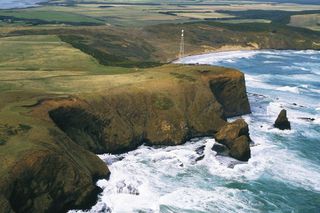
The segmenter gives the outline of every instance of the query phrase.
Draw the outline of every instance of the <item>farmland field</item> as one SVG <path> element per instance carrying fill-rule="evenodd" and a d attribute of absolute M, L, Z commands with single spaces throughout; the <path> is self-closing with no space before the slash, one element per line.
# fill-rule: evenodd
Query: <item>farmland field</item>
<path fill-rule="evenodd" d="M 297 15 L 291 16 L 290 23 L 289 23 L 291 26 L 307 28 L 313 30 L 315 30 L 320 31 L 320 14 L 309 14 L 307 15 Z"/>
<path fill-rule="evenodd" d="M 320 5 L 274 4 L 258 3 L 248 4 L 244 3 L 240 4 L 222 4 L 222 1 L 196 3 L 192 4 L 188 1 L 184 2 L 170 2 L 170 4 L 153 4 L 153 1 L 136 1 L 128 3 L 125 1 L 106 1 L 101 0 L 95 1 L 78 2 L 74 0 L 72 4 L 63 1 L 56 1 L 44 3 L 41 7 L 23 9 L 5 10 L 0 10 L 0 24 L 3 25 L 50 25 L 72 25 L 76 26 L 83 25 L 103 25 L 107 24 L 125 26 L 141 26 L 168 23 L 178 23 L 200 21 L 204 19 L 223 19 L 238 18 L 234 14 L 222 13 L 218 11 L 235 11 L 272 10 L 281 13 L 285 11 L 295 12 L 320 10 Z"/>
<path fill-rule="evenodd" d="M 106 69 L 97 63 L 95 59 L 70 46 L 70 45 L 63 42 L 56 36 L 35 36 L 30 36 L 7 37 L 0 39 L 0 70 L 5 71 L 23 70 L 26 71 L 89 71 L 96 71 Z"/>

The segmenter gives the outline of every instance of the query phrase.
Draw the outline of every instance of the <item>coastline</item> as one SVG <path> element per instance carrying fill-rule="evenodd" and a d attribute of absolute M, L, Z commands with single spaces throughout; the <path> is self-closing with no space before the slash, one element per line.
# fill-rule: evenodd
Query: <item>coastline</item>
<path fill-rule="evenodd" d="M 305 49 L 291 49 L 293 48 L 285 49 L 265 48 L 254 47 L 248 46 L 226 45 L 226 47 L 224 46 L 220 48 L 217 48 L 212 50 L 195 52 L 191 54 L 185 54 L 185 56 L 181 59 L 192 57 L 194 57 L 206 55 L 218 53 L 225 53 L 241 51 L 320 51 L 320 47 L 319 49 L 313 48 L 312 50 L 311 48 Z M 169 64 L 171 63 L 176 64 L 174 63 L 179 63 L 180 58 L 177 58 L 169 62 Z"/>
<path fill-rule="evenodd" d="M 262 165 L 255 165 L 256 162 L 257 164 L 257 159 L 254 159 L 253 161 L 254 163 L 251 162 L 251 165 L 250 164 L 247 166 L 242 166 L 242 168 L 246 167 L 247 168 L 251 166 L 251 170 L 247 171 L 246 169 L 244 172 L 244 176 L 248 176 L 252 177 L 247 173 L 249 173 L 255 169 L 255 167 L 258 167 Z M 273 130 L 266 130 L 271 132 L 271 134 L 282 135 L 282 136 L 285 135 L 286 137 L 290 134 L 291 135 L 296 133 L 295 131 L 285 132 L 283 133 L 280 131 L 272 129 Z M 257 140 L 258 144 L 264 146 L 265 146 L 264 148 L 266 148 L 266 151 L 271 151 L 267 149 L 271 147 L 269 147 L 271 142 L 267 140 L 267 142 L 269 142 L 270 143 L 266 146 L 266 143 L 259 144 L 260 141 L 261 143 L 261 140 Z M 266 157 L 263 153 L 264 150 L 260 151 L 260 152 L 258 156 L 255 157 L 257 157 L 261 160 L 266 159 Z M 282 150 L 277 150 L 277 152 L 272 152 L 270 153 L 275 154 L 282 154 Z M 238 175 L 235 173 L 240 171 L 235 169 L 234 176 L 237 177 L 241 175 Z M 294 156 L 296 161 L 298 162 L 302 159 L 297 159 L 298 157 L 299 156 Z M 289 180 L 287 181 L 293 181 L 291 182 L 298 181 L 293 179 L 293 180 L 286 176 Z M 272 172 L 273 171 L 278 172 L 276 169 L 272 170 L 274 168 L 270 168 Z M 306 186 L 302 184 L 303 185 L 299 187 L 309 187 L 308 185 Z M 283 143 L 285 143 L 285 141 L 282 141 L 281 137 L 279 140 Z M 258 129 L 261 127 L 258 124 L 256 129 Z M 312 182 L 313 186 L 316 186 L 316 183 Z M 296 50 L 299 51 L 308 51 L 306 50 Z M 277 156 L 277 157 L 281 156 L 282 159 L 284 157 L 281 155 Z M 280 172 L 280 174 L 281 175 L 285 175 L 285 174 Z M 285 162 L 284 164 L 281 164 L 281 166 L 285 166 Z M 288 167 L 284 167 L 292 169 L 291 168 L 289 165 Z M 275 143 L 274 146 L 275 146 L 279 145 Z M 308 180 L 309 177 L 304 177 Z M 286 107 L 291 107 L 288 105 L 286 105 Z M 289 157 L 292 157 L 290 154 L 288 158 L 289 160 Z M 102 184 L 100 185 L 104 186 L 102 181 Z M 292 141 L 288 141 L 291 143 L 292 143 Z M 300 168 L 299 165 L 298 164 L 298 168 Z M 256 138 L 257 138 L 256 134 L 255 137 Z M 260 161 L 262 162 L 264 162 L 265 161 Z M 278 164 L 275 165 L 278 166 Z M 259 149 L 258 147 L 257 150 Z M 301 168 L 302 169 L 303 169 L 303 167 Z M 106 182 L 105 184 L 107 185 Z M 278 109 L 275 111 L 277 111 Z M 293 118 L 292 116 L 291 118 Z M 265 126 L 264 128 L 266 128 Z M 294 167 L 293 169 L 295 169 Z M 305 171 L 307 171 L 306 169 Z M 292 103 L 291 104 L 292 106 Z M 285 158 L 286 160 L 286 157 Z M 242 173 L 241 174 L 242 176 Z M 279 151 L 279 153 L 278 152 Z"/>
<path fill-rule="evenodd" d="M 209 48 L 206 50 L 202 51 L 198 51 L 186 54 L 185 54 L 183 58 L 191 57 L 196 56 L 204 55 L 214 53 L 219 53 L 237 51 L 244 51 L 259 50 L 263 50 L 265 49 L 261 49 L 257 46 L 255 47 L 249 46 L 231 45 L 224 45 L 224 46 L 217 48 Z M 173 63 L 173 64 L 177 63 L 180 59 L 179 58 L 175 58 L 169 62 L 169 64 Z"/>
<path fill-rule="evenodd" d="M 111 26 L 110 34 L 106 26 L 99 26 L 95 28 L 70 26 L 44 26 L 34 27 L 24 26 L 15 28 L 8 35 L 15 36 L 41 34 L 58 36 L 59 42 L 69 44 L 79 53 L 84 53 L 94 61 L 98 60 L 100 65 L 105 65 L 105 69 L 97 74 L 89 72 L 72 78 L 59 73 L 55 78 L 42 78 L 47 81 L 40 85 L 34 83 L 34 79 L 27 79 L 28 84 L 23 84 L 24 93 L 16 93 L 26 102 L 32 102 L 27 97 L 31 86 L 43 86 L 42 94 L 33 94 L 32 100 L 41 97 L 53 97 L 42 110 L 27 109 L 34 112 L 17 115 L 16 112 L 21 109 L 20 98 L 9 104 L 20 108 L 11 113 L 8 107 L 0 113 L 4 119 L 0 124 L 7 128 L 6 121 L 18 131 L 20 137 L 31 145 L 41 139 L 41 146 L 45 150 L 53 144 L 58 144 L 54 151 L 38 157 L 45 160 L 61 152 L 77 159 L 74 165 L 67 155 L 61 155 L 62 162 L 53 161 L 51 170 L 55 172 L 62 166 L 67 165 L 70 171 L 74 170 L 74 174 L 68 173 L 61 175 L 62 180 L 72 180 L 52 190 L 59 192 L 60 188 L 72 185 L 76 188 L 82 188 L 81 184 L 89 187 L 78 194 L 71 190 L 52 198 L 58 200 L 63 196 L 75 199 L 69 202 L 88 204 L 97 194 L 95 187 L 96 177 L 109 177 L 109 172 L 101 160 L 91 155 L 108 152 L 126 152 L 137 148 L 145 140 L 151 145 L 178 145 L 193 136 L 213 135 L 225 122 L 222 118 L 225 110 L 219 107 L 220 97 L 225 102 L 224 106 L 237 105 L 243 105 L 227 111 L 240 115 L 250 111 L 250 106 L 246 107 L 239 98 L 246 95 L 244 77 L 233 74 L 228 75 L 229 70 L 222 70 L 214 77 L 214 66 L 201 69 L 199 64 L 189 71 L 186 64 L 174 65 L 178 59 L 169 60 L 175 58 L 177 43 L 174 36 L 169 33 L 165 24 L 165 30 L 157 29 L 149 34 L 143 34 L 144 30 L 133 31 L 132 35 L 141 35 L 138 39 L 147 42 L 140 45 L 135 39 L 131 40 L 131 34 L 127 35 L 127 30 Z M 255 36 L 250 41 L 258 42 L 261 46 L 256 43 L 252 43 L 245 39 L 241 40 L 246 34 L 235 36 L 238 40 L 227 40 L 222 43 L 215 43 L 217 38 L 211 37 L 203 39 L 201 35 L 214 35 L 218 32 L 215 28 L 190 35 L 196 42 L 186 41 L 188 54 L 183 58 L 219 53 L 223 56 L 234 51 L 252 51 L 277 50 L 271 47 L 295 47 L 299 48 L 312 47 L 319 47 L 308 43 L 301 46 L 296 46 L 296 42 L 281 43 L 277 37 L 273 38 L 274 43 L 269 41 L 268 30 L 262 37 L 266 38 L 265 43 Z M 133 69 L 139 63 L 144 63 L 147 57 L 155 61 L 163 61 L 164 66 L 154 67 L 146 67 L 145 72 L 127 73 L 120 75 L 107 73 L 110 66 L 122 65 L 116 62 L 109 64 L 99 59 L 110 59 L 108 54 L 112 54 Z M 84 41 L 96 41 L 96 34 L 101 33 L 101 37 L 112 38 L 104 43 L 110 45 L 110 50 L 105 52 L 93 45 L 89 45 Z M 50 185 L 55 182 L 42 174 L 37 176 L 39 182 L 44 180 Z M 14 143 L 18 143 L 8 136 L 4 141 L 4 149 Z M 21 191 L 13 191 L 13 195 L 6 195 L 5 199 L 18 206 L 11 198 Z M 23 7 L 28 8 L 49 4 L 49 0 L 37 2 L 35 6 Z M 33 193 L 37 188 L 28 190 L 24 188 L 26 184 L 22 181 L 20 190 Z M 69 143 L 74 144 L 73 153 L 69 153 L 69 149 L 64 150 L 63 146 L 67 147 Z M 220 88 L 229 87 L 223 92 L 218 92 L 212 95 L 214 88 Z M 18 116 L 16 122 L 6 119 L 6 115 Z M 68 177 L 94 177 L 79 181 Z M 223 37 L 234 36 L 231 31 L 225 31 Z M 130 37 L 129 45 L 118 45 Z M 39 71 L 31 65 L 29 73 L 34 73 Z M 283 35 L 284 41 L 298 41 Z M 133 63 L 128 59 L 135 56 L 138 63 Z M 12 97 L 10 93 L 5 91 L 2 97 Z M 34 169 L 45 168 L 39 164 L 35 164 Z M 69 35 L 65 40 L 60 40 L 65 33 Z M 66 94 L 68 98 L 61 100 L 61 94 Z M 30 168 L 34 165 L 28 164 L 21 170 Z M 165 34 L 158 39 L 156 35 L 160 32 Z M 14 180 L 20 174 L 7 178 Z M 27 150 L 23 152 L 28 156 L 32 156 Z M 53 116 L 49 115 L 52 110 L 56 110 Z M 221 66 L 216 69 L 223 69 L 228 66 Z M 33 132 L 41 133 L 41 138 Z M 7 186 L 0 183 L 0 188 Z M 17 80 L 10 83 L 21 83 Z M 215 45 L 223 45 L 215 49 Z M 166 70 L 165 66 L 173 66 Z M 230 88 L 238 88 L 231 92 Z M 16 165 L 24 165 L 22 161 Z M 0 192 L 0 208 L 2 198 Z M 82 168 L 77 168 L 76 162 Z M 22 207 L 25 201 L 21 199 Z M 84 33 L 88 37 L 81 37 Z M 90 199 L 85 197 L 93 195 Z M 35 119 L 31 123 L 30 118 Z M 29 125 L 33 130 L 29 131 Z M 90 161 L 82 158 L 90 158 Z M 192 31 L 193 26 L 188 29 Z M 128 46 L 133 48 L 128 50 Z M 37 83 L 43 81 L 39 79 Z M 238 94 L 242 90 L 243 94 Z M 43 69 L 41 65 L 39 70 Z"/>

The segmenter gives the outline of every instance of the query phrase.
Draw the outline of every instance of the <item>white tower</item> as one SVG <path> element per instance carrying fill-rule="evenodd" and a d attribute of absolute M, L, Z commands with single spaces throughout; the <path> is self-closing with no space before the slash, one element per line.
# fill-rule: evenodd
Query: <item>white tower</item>
<path fill-rule="evenodd" d="M 180 49 L 179 55 L 179 59 L 183 58 L 184 56 L 184 31 L 182 28 L 181 34 Z"/>

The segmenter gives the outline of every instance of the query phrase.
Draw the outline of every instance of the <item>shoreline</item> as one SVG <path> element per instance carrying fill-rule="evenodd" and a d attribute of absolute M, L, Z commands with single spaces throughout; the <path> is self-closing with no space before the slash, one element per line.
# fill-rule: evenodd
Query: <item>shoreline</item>
<path fill-rule="evenodd" d="M 184 55 L 185 56 L 181 58 L 191 57 L 193 56 L 204 55 L 214 53 L 228 52 L 237 51 L 243 51 L 260 50 L 264 50 L 257 47 L 246 46 L 232 45 L 225 45 L 219 48 L 213 49 L 212 47 L 212 50 L 208 50 L 197 52 L 192 53 Z M 174 64 L 181 59 L 178 58 L 176 58 L 168 62 L 169 64 L 172 63 Z"/>
<path fill-rule="evenodd" d="M 265 48 L 249 48 L 251 47 L 232 46 L 230 49 L 220 48 L 210 51 L 206 51 L 193 54 L 186 54 L 182 59 L 190 57 L 200 56 L 212 54 L 221 53 L 225 53 L 241 51 L 320 51 L 320 49 L 283 49 Z M 177 58 L 173 60 L 167 63 L 177 64 L 175 63 L 182 64 L 180 63 L 179 62 L 180 58 Z M 233 48 L 234 47 L 236 48 Z M 239 47 L 241 48 L 238 48 Z"/>

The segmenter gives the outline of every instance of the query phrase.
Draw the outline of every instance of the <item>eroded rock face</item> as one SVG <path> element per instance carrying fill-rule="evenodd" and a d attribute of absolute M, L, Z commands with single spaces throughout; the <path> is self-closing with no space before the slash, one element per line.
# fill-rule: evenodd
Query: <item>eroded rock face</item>
<path fill-rule="evenodd" d="M 226 146 L 230 151 L 229 150 L 229 155 L 234 158 L 241 161 L 248 161 L 251 155 L 250 150 L 250 141 L 248 125 L 243 119 L 239 119 L 231 123 L 226 124 L 225 126 L 221 128 L 217 134 L 215 134 L 215 139 L 217 142 L 222 144 Z"/>
<path fill-rule="evenodd" d="M 284 109 L 282 109 L 277 118 L 274 124 L 274 128 L 275 127 L 281 130 L 289 130 L 291 129 L 291 125 L 287 117 L 287 111 Z"/>
<path fill-rule="evenodd" d="M 230 149 L 230 156 L 241 161 L 247 161 L 250 159 L 251 155 L 250 146 L 250 142 L 248 137 L 244 135 L 242 135 L 234 140 L 234 142 Z"/>
<path fill-rule="evenodd" d="M 218 79 L 210 81 L 210 87 L 215 96 L 224 109 L 224 116 L 227 118 L 241 115 L 246 114 L 251 111 L 250 110 L 250 106 L 249 104 L 245 86 L 242 82 L 244 82 L 244 76 L 240 76 L 242 77 L 236 78 L 231 80 L 227 78 Z"/>
<path fill-rule="evenodd" d="M 225 126 L 221 128 L 217 134 L 215 134 L 215 137 L 216 141 L 220 143 L 225 145 L 230 148 L 234 142 L 237 138 L 243 135 L 247 136 L 249 139 L 249 130 L 248 125 L 243 119 L 239 119 L 231 123 L 226 124 Z"/>
<path fill-rule="evenodd" d="M 251 113 L 246 93 L 243 75 L 236 71 L 220 76 L 208 69 L 205 73 L 200 70 L 190 73 L 176 73 L 170 72 L 170 79 L 161 79 L 152 82 L 152 86 L 147 83 L 138 87 L 132 86 L 124 86 L 99 97 L 89 100 L 84 100 L 85 104 L 74 106 L 61 107 L 54 109 L 49 112 L 51 118 L 67 135 L 80 145 L 96 153 L 120 153 L 134 149 L 143 143 L 151 145 L 176 145 L 181 144 L 194 137 L 213 135 L 226 124 L 226 117 L 242 114 Z"/>
<path fill-rule="evenodd" d="M 212 146 L 212 150 L 216 152 L 218 156 L 219 155 L 228 156 L 230 151 L 225 145 L 218 143 L 214 143 L 213 148 Z"/>
<path fill-rule="evenodd" d="M 3 213 L 14 213 L 14 211 L 13 211 L 9 202 L 3 195 L 0 195 L 0 211 Z"/>
<path fill-rule="evenodd" d="M 104 128 L 108 125 L 109 121 L 100 119 L 99 117 L 81 108 L 76 108 L 60 107 L 56 109 L 49 112 L 50 116 L 59 128 L 65 132 L 73 141 L 77 141 L 77 143 L 86 149 L 91 151 L 95 153 L 103 153 L 105 149 L 104 143 L 100 143 L 104 140 L 103 132 Z"/>
<path fill-rule="evenodd" d="M 96 202 L 97 196 L 101 190 L 95 184 L 98 179 L 103 178 L 108 178 L 110 173 L 106 165 L 97 156 L 71 141 L 63 132 L 53 126 L 47 130 L 44 128 L 33 127 L 33 130 L 18 136 L 18 139 L 10 137 L 5 145 L 1 149 L 0 158 L 2 163 L 2 169 L 6 172 L 0 173 L 0 212 L 15 212 L 19 213 L 40 212 L 65 212 L 69 209 L 79 208 L 83 209 L 88 208 Z M 18 151 L 17 155 L 12 151 Z M 9 147 L 15 146 L 13 149 Z"/>

